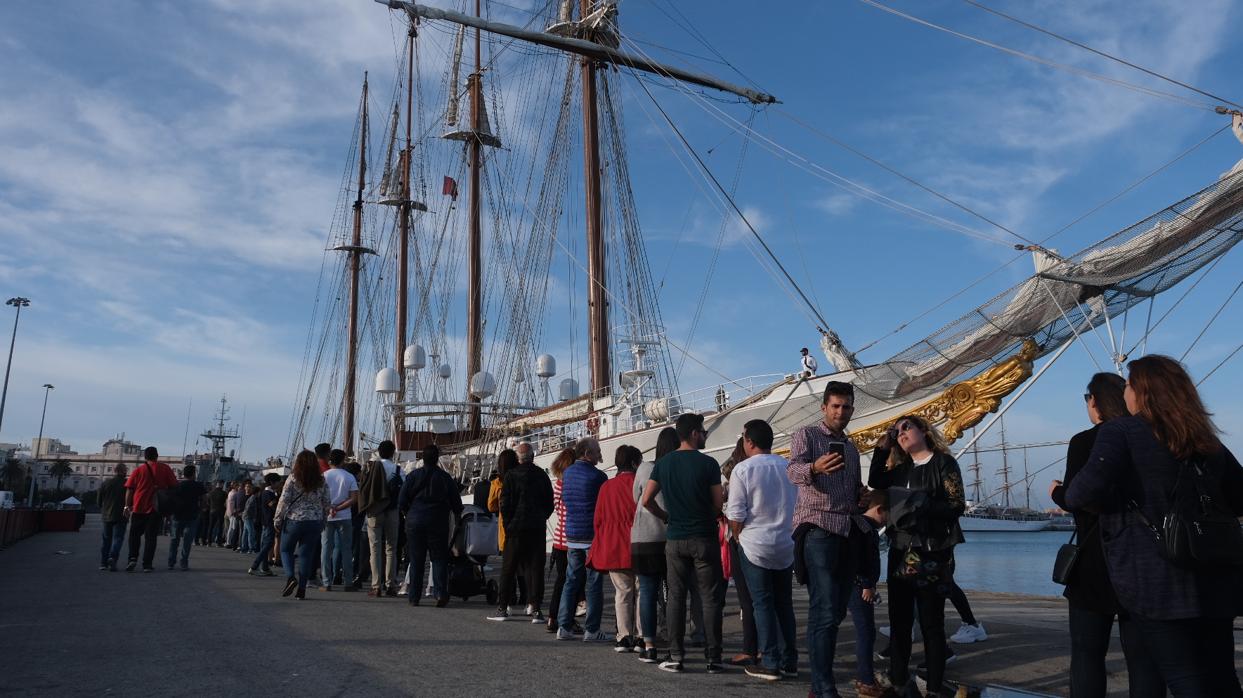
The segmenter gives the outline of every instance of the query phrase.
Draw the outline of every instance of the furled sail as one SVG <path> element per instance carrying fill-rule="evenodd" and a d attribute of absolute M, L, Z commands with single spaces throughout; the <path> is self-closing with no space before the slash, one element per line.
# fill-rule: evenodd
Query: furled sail
<path fill-rule="evenodd" d="M 903 398 L 925 388 L 936 388 L 998 357 L 1015 351 L 1025 338 L 1034 338 L 1044 355 L 1064 342 L 1171 287 L 1229 250 L 1243 238 L 1243 159 L 1213 185 L 1067 258 L 1048 250 L 1033 248 L 1036 274 L 879 365 L 864 369 L 865 379 L 857 382 L 872 396 L 885 401 Z M 1243 131 L 1236 118 L 1236 131 Z"/>

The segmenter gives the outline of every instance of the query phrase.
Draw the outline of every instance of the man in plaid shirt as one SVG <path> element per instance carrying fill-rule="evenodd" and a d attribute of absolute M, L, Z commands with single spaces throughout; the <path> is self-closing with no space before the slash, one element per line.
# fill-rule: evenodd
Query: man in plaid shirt
<path fill-rule="evenodd" d="M 787 476 L 798 490 L 793 522 L 796 540 L 800 539 L 809 592 L 808 651 L 812 675 L 812 695 L 838 697 L 832 670 L 838 627 L 846 613 L 849 596 L 853 588 L 855 561 L 851 559 L 848 541 L 862 490 L 859 452 L 844 432 L 854 412 L 854 389 L 849 383 L 831 381 L 826 386 L 822 402 L 823 420 L 793 432 Z"/>

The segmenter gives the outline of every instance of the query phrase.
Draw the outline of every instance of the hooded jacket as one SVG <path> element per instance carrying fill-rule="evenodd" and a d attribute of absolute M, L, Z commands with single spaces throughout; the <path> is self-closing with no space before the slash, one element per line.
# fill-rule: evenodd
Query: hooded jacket
<path fill-rule="evenodd" d="M 600 487 L 594 515 L 595 539 L 590 552 L 589 567 L 600 571 L 625 570 L 631 569 L 631 553 L 630 536 L 636 510 L 632 495 L 635 473 L 631 471 L 619 473 Z"/>

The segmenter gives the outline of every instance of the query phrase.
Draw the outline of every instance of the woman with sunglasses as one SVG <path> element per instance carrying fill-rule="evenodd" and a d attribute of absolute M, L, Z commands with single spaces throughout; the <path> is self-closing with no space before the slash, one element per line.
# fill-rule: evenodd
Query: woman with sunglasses
<path fill-rule="evenodd" d="M 1243 515 L 1243 468 L 1217 437 L 1219 433 L 1183 365 L 1168 357 L 1153 354 L 1130 362 L 1124 398 L 1129 414 L 1102 424 L 1087 462 L 1067 488 L 1065 502 L 1073 510 L 1093 509 L 1100 512 L 1099 524 L 1108 575 L 1121 607 L 1126 613 L 1119 625 L 1133 695 L 1143 695 L 1134 671 L 1147 667 L 1160 674 L 1157 684 L 1149 688 L 1153 695 L 1212 697 L 1243 696 L 1235 669 L 1232 619 L 1238 615 L 1243 577 L 1239 567 L 1225 565 L 1177 566 L 1162 557 L 1156 537 L 1145 521 L 1158 525 L 1173 508 L 1175 487 L 1201 487 L 1212 499 L 1212 506 L 1236 517 Z"/>
<path fill-rule="evenodd" d="M 889 675 L 892 685 L 900 691 L 910 680 L 909 668 L 914 620 L 917 614 L 923 638 L 927 669 L 928 696 L 937 695 L 941 692 L 948 650 L 944 626 L 944 602 L 952 590 L 953 547 L 964 540 L 958 521 L 966 506 L 960 469 L 938 431 L 919 416 L 909 415 L 899 418 L 877 444 L 873 452 L 868 483 L 872 489 L 902 488 L 915 494 L 908 501 L 919 504 L 902 517 L 891 500 L 891 516 L 887 533 L 890 543 L 887 567 L 891 633 L 891 662 Z M 938 572 L 911 576 L 900 574 L 917 555 L 923 569 Z"/>
<path fill-rule="evenodd" d="M 1071 644 L 1070 693 L 1075 698 L 1103 698 L 1107 692 L 1107 675 L 1105 662 L 1118 603 L 1107 572 L 1097 513 L 1085 510 L 1073 510 L 1079 551 L 1063 595 L 1067 598 Z M 1115 373 L 1096 373 L 1090 380 L 1084 398 L 1087 415 L 1094 427 L 1073 435 L 1068 445 L 1064 480 L 1053 480 L 1049 496 L 1061 508 L 1070 511 L 1065 499 L 1066 489 L 1087 463 L 1103 423 L 1127 415 L 1123 394 L 1125 380 Z"/>

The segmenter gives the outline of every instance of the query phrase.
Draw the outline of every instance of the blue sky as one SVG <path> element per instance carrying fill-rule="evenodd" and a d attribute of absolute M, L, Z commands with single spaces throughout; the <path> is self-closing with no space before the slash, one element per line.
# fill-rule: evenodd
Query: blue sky
<path fill-rule="evenodd" d="M 244 458 L 284 453 L 314 293 L 346 157 L 363 70 L 387 92 L 400 35 L 386 10 L 368 0 L 159 3 L 118 0 L 107 3 L 5 3 L 0 12 L 0 273 L 0 295 L 31 297 L 20 328 L 0 441 L 28 441 L 37 434 L 43 383 L 54 383 L 46 431 L 87 453 L 118 432 L 171 453 L 181 451 L 191 399 L 191 449 L 221 393 L 227 393 L 245 427 Z M 901 202 L 992 237 L 991 242 L 940 228 L 856 196 L 752 145 L 742 160 L 736 199 L 849 347 L 864 347 L 1013 257 L 1010 238 L 828 142 L 794 120 L 830 134 L 1028 237 L 1042 239 L 1226 124 L 1221 116 L 1015 58 L 909 22 L 855 0 L 803 4 L 791 12 L 760 12 L 754 2 L 682 2 L 626 0 L 620 4 L 622 29 L 652 55 L 774 93 L 783 103 L 755 114 L 754 127 L 792 153 Z M 993 6 L 1235 101 L 1243 14 L 1225 0 L 1197 2 L 997 3 Z M 619 74 L 637 205 L 671 338 L 685 344 L 722 216 L 684 171 L 638 82 Z M 737 223 L 731 222 L 692 347 L 694 355 L 730 377 L 794 371 L 799 347 L 816 343 L 815 329 L 757 264 Z M 1243 147 L 1226 133 L 1049 243 L 1064 253 L 1076 250 L 1204 187 L 1243 156 Z M 1008 440 L 1027 443 L 1065 439 L 1087 425 L 1079 395 L 1096 362 L 1109 365 L 1095 338 L 1067 353 L 1007 417 Z M 893 7 L 1015 49 L 1200 101 L 1208 101 L 956 2 L 895 2 Z M 648 84 L 656 98 L 727 186 L 738 169 L 743 140 L 683 92 Z M 1149 339 L 1148 350 L 1181 355 L 1242 277 L 1237 252 L 1226 258 Z M 1025 259 L 936 312 L 864 351 L 864 361 L 881 361 L 1031 273 Z M 1237 451 L 1243 410 L 1233 389 L 1243 377 L 1243 358 L 1235 358 L 1206 383 L 1203 395 Z M 1239 345 L 1240 300 L 1234 300 L 1186 359 L 1199 377 Z M 570 368 L 569 318 L 561 311 L 548 334 L 562 369 Z M 713 374 L 689 361 L 679 383 L 688 390 L 719 382 Z M 534 3 L 518 0 L 492 8 L 497 18 L 524 23 Z M 1032 470 L 1062 455 L 1058 448 L 1030 452 Z M 1155 318 L 1184 293 L 1186 283 L 1156 301 Z M 751 112 L 743 105 L 708 102 L 744 122 Z M 1035 478 L 1037 504 L 1056 467 Z M 1132 313 L 1129 337 L 1138 338 L 1144 317 Z M 563 293 L 575 293 L 573 280 L 561 278 Z M 678 25 L 692 20 L 698 37 Z"/>

